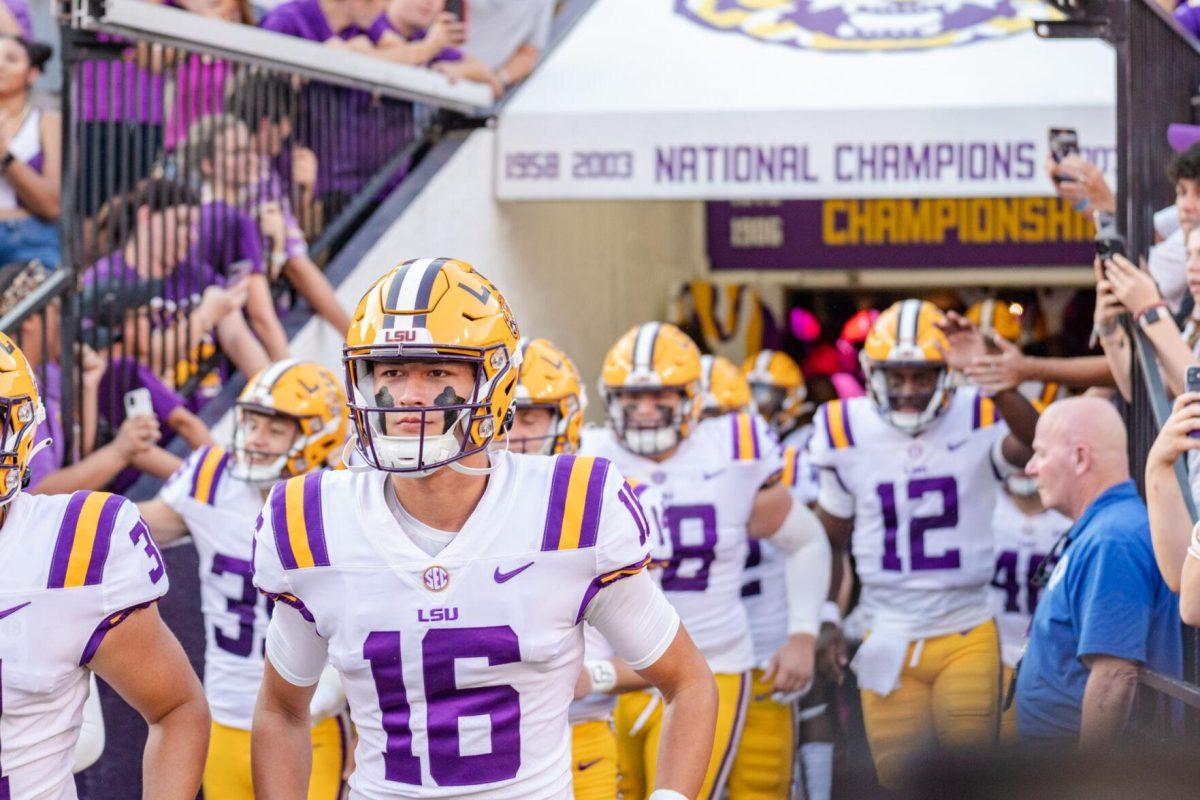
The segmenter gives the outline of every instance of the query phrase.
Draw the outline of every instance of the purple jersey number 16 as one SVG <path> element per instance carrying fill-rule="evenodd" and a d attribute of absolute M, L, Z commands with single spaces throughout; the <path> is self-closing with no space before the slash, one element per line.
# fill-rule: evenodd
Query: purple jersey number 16
<path fill-rule="evenodd" d="M 925 534 L 930 531 L 955 528 L 959 522 L 957 484 L 954 477 L 931 477 L 914 479 L 907 484 L 907 500 L 913 503 L 919 502 L 928 494 L 941 494 L 941 510 L 938 514 L 927 516 L 910 515 L 908 528 L 911 571 L 957 569 L 960 565 L 960 550 L 951 548 L 938 555 L 926 554 Z M 895 483 L 882 483 L 876 487 L 884 523 L 884 550 L 881 568 L 886 571 L 901 572 L 903 568 L 897 542 L 900 527 Z"/>
<path fill-rule="evenodd" d="M 520 702 L 517 690 L 507 685 L 458 688 L 455 681 L 456 662 L 460 659 L 486 658 L 489 667 L 521 661 L 518 637 L 509 625 L 485 627 L 429 629 L 422 639 L 422 669 L 427 709 L 427 731 L 430 773 L 437 786 L 474 786 L 514 778 L 520 767 Z M 420 758 L 414 754 L 409 702 L 404 682 L 400 631 L 377 631 L 369 634 L 363 646 L 363 657 L 370 663 L 386 734 L 385 777 L 388 781 L 422 786 Z M 491 730 L 491 753 L 461 756 L 458 725 L 462 717 L 489 717 Z"/>

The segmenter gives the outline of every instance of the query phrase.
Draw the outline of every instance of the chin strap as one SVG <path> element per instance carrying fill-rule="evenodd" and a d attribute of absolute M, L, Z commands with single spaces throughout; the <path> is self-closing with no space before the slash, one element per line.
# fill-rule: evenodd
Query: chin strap
<path fill-rule="evenodd" d="M 497 469 L 497 465 L 491 462 L 491 453 L 487 451 L 483 451 L 487 454 L 489 461 L 489 466 L 481 468 L 469 467 L 458 461 L 452 461 L 447 466 L 452 469 L 461 474 L 477 476 L 482 475 L 489 475 Z"/>
<path fill-rule="evenodd" d="M 30 453 L 29 459 L 30 463 L 37 454 L 52 444 L 52 438 L 47 437 L 33 446 Z"/>
<path fill-rule="evenodd" d="M 353 446 L 354 453 L 358 451 L 357 445 L 358 441 L 357 432 L 349 437 L 342 448 L 341 459 L 343 464 L 347 470 L 354 472 L 366 472 L 374 469 L 368 464 L 352 464 L 349 459 L 350 451 Z"/>

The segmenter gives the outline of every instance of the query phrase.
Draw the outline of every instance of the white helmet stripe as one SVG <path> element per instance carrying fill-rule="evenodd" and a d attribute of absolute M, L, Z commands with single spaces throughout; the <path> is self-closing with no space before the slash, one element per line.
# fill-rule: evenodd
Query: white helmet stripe
<path fill-rule="evenodd" d="M 405 272 L 399 290 L 394 308 L 404 310 L 412 310 L 423 308 L 424 304 L 418 304 L 420 290 L 425 281 L 426 273 L 437 261 L 440 267 L 441 259 L 428 258 L 414 261 Z M 405 314 L 395 317 L 395 327 L 399 329 L 412 329 L 418 315 Z"/>
<path fill-rule="evenodd" d="M 702 385 L 711 389 L 712 383 L 712 374 L 715 363 L 715 358 L 711 355 L 701 355 L 702 375 Z"/>
<path fill-rule="evenodd" d="M 658 334 L 661 326 L 659 322 L 650 322 L 640 326 L 635 341 L 633 357 L 633 371 L 645 370 L 653 372 L 653 356 Z"/>
<path fill-rule="evenodd" d="M 771 361 L 775 351 L 769 349 L 765 349 L 760 351 L 756 357 L 754 368 L 754 372 L 764 375 L 768 375 Z"/>
<path fill-rule="evenodd" d="M 915 299 L 904 300 L 901 306 L 898 321 L 898 344 L 902 346 L 916 346 L 919 316 L 922 306 L 922 301 Z"/>
<path fill-rule="evenodd" d="M 987 331 L 994 330 L 995 326 L 994 322 L 995 318 L 996 303 L 996 299 L 988 299 L 983 302 L 981 309 L 979 326 L 980 330 Z"/>

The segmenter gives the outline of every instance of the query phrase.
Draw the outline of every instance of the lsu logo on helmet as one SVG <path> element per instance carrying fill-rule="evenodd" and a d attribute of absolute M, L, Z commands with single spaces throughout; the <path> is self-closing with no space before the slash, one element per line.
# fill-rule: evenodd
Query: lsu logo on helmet
<path fill-rule="evenodd" d="M 708 0 L 678 0 L 677 12 L 697 23 L 722 32 L 731 32 L 762 41 L 806 49 L 852 52 L 859 51 L 898 51 L 951 46 L 1012 35 L 1030 29 L 1033 19 L 1049 17 L 1048 7 L 1032 0 L 773 0 L 729 0 L 719 3 Z"/>

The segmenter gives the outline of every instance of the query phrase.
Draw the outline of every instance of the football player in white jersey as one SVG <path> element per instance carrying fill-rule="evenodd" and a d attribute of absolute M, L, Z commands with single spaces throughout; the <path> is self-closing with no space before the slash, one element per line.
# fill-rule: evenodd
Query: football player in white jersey
<path fill-rule="evenodd" d="M 999 629 L 1004 670 L 1002 693 L 1007 691 L 1027 640 L 1030 623 L 1041 592 L 1036 577 L 1040 571 L 1048 575 L 1050 565 L 1042 566 L 1063 534 L 1071 527 L 1071 521 L 1060 513 L 1044 507 L 1037 492 L 1036 480 L 1021 473 L 1014 473 L 1006 478 L 1003 491 L 998 496 L 993 517 L 993 530 L 995 538 L 995 570 L 991 585 L 993 608 Z M 1017 741 L 1015 702 L 1002 712 L 1000 738 L 1006 742 Z"/>
<path fill-rule="evenodd" d="M 92 671 L 102 678 L 145 718 L 150 727 L 143 763 L 142 796 L 156 800 L 192 800 L 198 791 L 208 738 L 209 716 L 202 689 L 182 648 L 159 616 L 156 603 L 167 591 L 168 582 L 162 558 L 134 505 L 121 496 L 82 490 L 69 495 L 32 495 L 20 491 L 36 448 L 36 428 L 46 417 L 28 360 L 9 338 L 0 333 L 0 563 L 5 564 L 0 584 L 0 799 L 71 800 L 77 796 L 72 771 Z"/>
<path fill-rule="evenodd" d="M 334 374 L 318 364 L 290 359 L 274 363 L 251 378 L 236 402 L 232 451 L 210 446 L 196 451 L 168 480 L 157 498 L 138 506 L 158 544 L 163 545 L 190 533 L 198 551 L 202 606 L 206 636 L 204 684 L 213 718 L 210 748 L 203 781 L 205 796 L 227 800 L 254 800 L 250 761 L 250 733 L 253 709 L 263 675 L 263 651 L 269 617 L 268 599 L 255 589 L 252 579 L 252 550 L 255 521 L 270 488 L 285 479 L 321 468 L 346 439 L 347 420 L 345 393 Z M 310 800 L 339 800 L 346 753 L 346 735 L 334 706 L 312 729 L 313 767 L 308 796 Z"/>
<path fill-rule="evenodd" d="M 265 799 L 302 797 L 309 770 L 308 710 L 314 684 L 328 658 L 342 678 L 358 737 L 350 798 L 570 798 L 571 776 L 568 712 L 583 660 L 583 620 L 593 623 L 622 657 L 668 697 L 669 719 L 655 799 L 693 798 L 701 785 L 716 715 L 713 678 L 674 611 L 645 572 L 649 533 L 620 472 L 607 460 L 567 455 L 544 457 L 488 449 L 497 432 L 508 423 L 518 375 L 518 328 L 498 288 L 461 261 L 443 258 L 406 261 L 372 284 L 355 311 L 343 355 L 357 451 L 368 468 L 310 474 L 275 487 L 267 501 L 256 537 L 255 584 L 278 600 L 268 631 L 266 669 L 253 724 L 253 763 L 256 793 Z"/>
<path fill-rule="evenodd" d="M 807 388 L 801 368 L 793 358 L 783 351 L 764 349 L 744 361 L 741 371 L 750 388 L 757 411 L 771 426 L 782 445 L 803 452 L 811 433 L 811 404 L 807 403 Z"/>
<path fill-rule="evenodd" d="M 910 759 L 931 746 L 972 746 L 994 741 L 999 717 L 1000 644 L 987 593 L 994 565 L 991 525 L 998 481 L 1027 459 L 1038 412 L 1017 392 L 1009 389 L 987 399 L 972 387 L 954 388 L 952 370 L 961 370 L 984 353 L 983 336 L 959 315 L 945 316 L 929 302 L 906 300 L 889 307 L 876 321 L 861 353 L 869 397 L 826 403 L 818 413 L 810 451 L 820 471 L 819 511 L 837 550 L 849 540 L 862 590 L 860 603 L 870 630 L 852 665 L 859 679 L 868 739 L 881 784 L 895 789 Z"/>
<path fill-rule="evenodd" d="M 609 423 L 607 429 L 585 430 L 581 451 L 610 458 L 627 474 L 662 491 L 665 522 L 672 553 L 662 578 L 663 589 L 716 674 L 720 696 L 716 735 L 701 797 L 717 797 L 724 790 L 741 734 L 756 658 L 740 591 L 749 538 L 770 538 L 787 553 L 788 635 L 784 644 L 772 657 L 763 678 L 775 691 L 794 692 L 811 680 L 815 634 L 829 574 L 829 547 L 813 514 L 802 504 L 795 504 L 779 479 L 782 468 L 778 446 L 764 422 L 754 414 L 735 414 L 699 421 L 701 357 L 694 343 L 676 326 L 654 322 L 635 327 L 616 343 L 606 357 L 601 383 Z M 621 757 L 623 798 L 642 798 L 655 773 L 654 755 L 660 726 L 657 698 L 648 693 L 624 694 L 618 704 L 617 725 Z"/>

